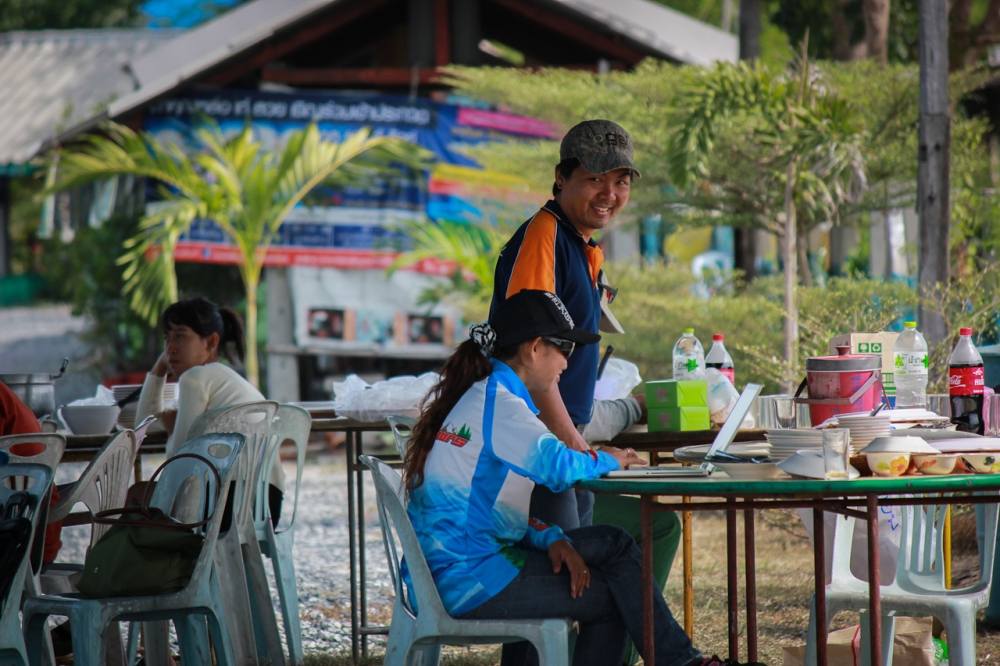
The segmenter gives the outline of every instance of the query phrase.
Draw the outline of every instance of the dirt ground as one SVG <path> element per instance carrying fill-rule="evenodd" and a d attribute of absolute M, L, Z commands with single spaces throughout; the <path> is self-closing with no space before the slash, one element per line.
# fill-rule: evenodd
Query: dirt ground
<path fill-rule="evenodd" d="M 813 589 L 812 568 L 812 549 L 797 517 L 790 513 L 773 511 L 758 515 L 757 540 L 757 586 L 760 660 L 772 666 L 783 665 L 782 647 L 804 644 L 808 617 L 808 606 Z M 722 514 L 701 514 L 695 516 L 694 530 L 695 644 L 707 654 L 715 653 L 725 657 L 727 650 L 725 544 L 725 521 Z M 969 528 L 969 518 L 956 518 L 954 544 L 955 555 L 954 576 L 957 584 L 976 578 L 975 530 Z M 470 666 L 481 666 L 498 663 L 500 654 L 496 648 L 446 648 L 443 663 Z M 981 623 L 977 635 L 977 663 L 983 665 L 1000 665 L 1000 631 L 985 629 Z M 668 602 L 680 621 L 682 605 L 682 584 L 679 552 L 667 588 Z M 308 661 L 312 666 L 345 665 L 351 663 L 348 655 L 314 655 Z M 858 621 L 855 614 L 841 613 L 834 620 L 834 628 L 852 625 Z M 745 633 L 741 633 L 741 658 L 746 659 Z M 743 613 L 743 591 L 741 586 L 741 620 L 746 617 Z M 369 663 L 381 663 L 381 656 L 374 656 Z M 742 546 L 742 528 L 738 540 Z"/>

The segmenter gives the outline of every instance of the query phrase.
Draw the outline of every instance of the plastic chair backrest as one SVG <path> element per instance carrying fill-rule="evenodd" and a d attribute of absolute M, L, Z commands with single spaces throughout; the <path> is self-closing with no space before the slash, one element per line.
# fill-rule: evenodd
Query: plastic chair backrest
<path fill-rule="evenodd" d="M 205 413 L 195 422 L 190 431 L 191 436 L 212 433 L 238 433 L 244 436 L 244 454 L 239 458 L 237 471 L 234 479 L 240 500 L 236 505 L 241 508 L 233 516 L 241 531 L 241 539 L 244 543 L 252 536 L 244 533 L 244 526 L 252 528 L 252 513 L 258 486 L 257 479 L 270 472 L 270 464 L 265 467 L 265 463 L 273 461 L 272 450 L 277 439 L 272 435 L 272 424 L 277 413 L 278 403 L 271 401 L 259 401 L 213 410 Z"/>
<path fill-rule="evenodd" d="M 136 443 L 137 451 L 139 446 L 141 446 L 147 434 L 149 429 L 158 418 L 154 415 L 150 415 L 134 427 L 133 431 Z"/>
<path fill-rule="evenodd" d="M 276 440 L 271 458 L 263 469 L 258 481 L 258 489 L 257 504 L 254 509 L 255 513 L 255 523 L 270 519 L 267 490 L 269 469 L 279 457 L 280 449 L 287 443 L 294 445 L 296 450 L 296 471 L 294 497 L 291 511 L 282 510 L 282 516 L 289 516 L 288 520 L 282 520 L 276 531 L 283 531 L 294 526 L 307 447 L 312 425 L 312 419 L 308 411 L 295 405 L 280 404 L 272 428 Z"/>
<path fill-rule="evenodd" d="M 64 453 L 66 442 L 64 435 L 53 433 L 32 433 L 28 434 L 9 435 L 0 437 L 0 450 L 7 454 L 9 463 L 41 464 L 46 466 L 54 473 Z"/>
<path fill-rule="evenodd" d="M 45 465 L 16 463 L 0 465 L 0 518 L 27 518 L 32 522 L 31 533 L 32 542 L 44 513 L 42 509 L 47 498 L 53 475 L 52 469 Z M 23 592 L 32 548 L 28 548 L 17 565 L 4 599 L 0 599 L 0 610 L 4 611 L 0 620 L 0 638 L 5 638 L 9 632 L 16 628 L 10 623 L 19 623 L 17 610 L 20 606 L 20 600 Z M 9 500 L 20 492 L 30 496 L 31 504 L 26 510 L 8 516 L 6 509 Z M 5 612 L 13 607 L 14 613 Z M 0 651 L 6 648 L 0 644 Z"/>
<path fill-rule="evenodd" d="M 132 468 L 138 448 L 134 431 L 124 430 L 112 436 L 98 454 L 90 463 L 78 479 L 50 511 L 49 522 L 65 519 L 79 502 L 84 504 L 91 513 L 95 513 L 124 506 L 126 495 L 132 479 Z M 92 526 L 90 544 L 92 545 L 109 529 L 110 525 L 96 522 Z"/>
<path fill-rule="evenodd" d="M 206 539 L 188 585 L 200 584 L 205 571 L 214 558 L 214 548 L 224 515 L 228 512 L 217 510 L 224 505 L 228 496 L 234 501 L 233 516 L 240 510 L 241 496 L 230 490 L 239 471 L 242 450 L 244 446 L 244 436 L 236 433 L 211 433 L 188 440 L 174 452 L 175 456 L 184 453 L 193 453 L 206 458 L 215 468 L 221 479 L 221 486 L 217 485 L 216 477 L 202 462 L 188 458 L 166 466 L 158 478 L 150 500 L 150 506 L 159 508 L 167 514 L 184 522 L 192 521 L 189 515 L 177 515 L 175 508 L 178 504 L 179 494 L 196 497 L 198 505 L 196 519 L 210 519 L 201 530 Z"/>
<path fill-rule="evenodd" d="M 376 492 L 384 545 L 393 585 L 397 597 L 415 618 L 418 604 L 420 613 L 428 613 L 437 617 L 448 617 L 421 548 L 414 529 L 405 508 L 403 482 L 399 473 L 374 456 L 362 455 L 358 459 L 371 470 Z M 406 593 L 400 570 L 399 545 L 405 558 L 417 603 L 413 604 Z"/>
<path fill-rule="evenodd" d="M 405 454 L 413 428 L 416 423 L 416 419 L 408 416 L 388 416 L 387 420 L 393 435 L 396 448 L 400 458 L 405 458 Z"/>

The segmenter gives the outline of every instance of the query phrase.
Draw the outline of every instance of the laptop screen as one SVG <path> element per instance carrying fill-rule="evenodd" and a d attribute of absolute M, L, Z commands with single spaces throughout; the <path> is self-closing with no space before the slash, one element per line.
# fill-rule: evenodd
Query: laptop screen
<path fill-rule="evenodd" d="M 710 472 L 715 468 L 708 460 L 713 454 L 724 451 L 732 442 L 752 404 L 763 388 L 761 384 L 747 383 L 738 401 L 728 416 L 723 426 L 715 438 L 706 456 L 706 461 L 702 463 L 701 468 L 706 472 Z"/>

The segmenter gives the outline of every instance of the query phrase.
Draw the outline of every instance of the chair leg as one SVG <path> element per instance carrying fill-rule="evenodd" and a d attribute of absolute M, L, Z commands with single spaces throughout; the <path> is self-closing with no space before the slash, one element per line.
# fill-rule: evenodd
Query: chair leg
<path fill-rule="evenodd" d="M 886 666 L 892 666 L 895 625 L 895 613 L 883 613 L 881 632 L 882 632 L 880 649 L 882 664 Z M 871 630 L 869 613 L 861 610 L 860 615 L 861 638 L 859 648 L 861 666 L 870 666 L 870 644 Z"/>
<path fill-rule="evenodd" d="M 103 636 L 105 623 L 100 612 L 80 612 L 73 615 L 70 620 L 71 624 L 72 643 L 73 647 L 74 666 L 103 666 L 103 641 L 95 638 Z"/>
<path fill-rule="evenodd" d="M 211 645 L 209 639 L 209 633 L 204 616 L 199 613 L 189 612 L 175 621 L 175 625 L 177 632 L 182 662 L 186 664 L 203 664 L 208 665 L 212 664 L 211 653 Z"/>
<path fill-rule="evenodd" d="M 546 635 L 540 643 L 534 643 L 534 646 L 539 656 L 539 666 L 563 666 L 571 664 L 572 660 L 571 649 L 572 638 L 568 639 L 564 636 L 560 635 Z"/>
<path fill-rule="evenodd" d="M 141 623 L 144 646 L 144 661 L 147 666 L 169 666 L 170 662 L 169 642 L 168 638 L 169 630 L 169 625 L 167 621 L 149 621 Z"/>
<path fill-rule="evenodd" d="M 223 607 L 217 601 L 206 615 L 207 625 L 215 652 L 215 660 L 216 666 L 232 666 L 236 664 L 233 648 L 229 635 L 222 620 Z"/>
<path fill-rule="evenodd" d="M 44 636 L 48 633 L 47 628 L 48 613 L 43 612 L 31 613 L 30 606 L 26 605 L 22 619 L 28 662 L 32 666 L 43 666 Z"/>
<path fill-rule="evenodd" d="M 289 654 L 292 666 L 301 666 L 304 661 L 304 653 L 302 643 L 298 598 L 293 557 L 291 536 L 287 532 L 275 537 L 270 548 L 271 559 L 278 591 Z"/>
<path fill-rule="evenodd" d="M 405 660 L 406 666 L 437 666 L 440 662 L 441 645 L 437 644 L 426 644 L 424 645 L 411 645 Z"/>
<path fill-rule="evenodd" d="M 947 636 L 949 655 L 949 665 L 954 666 L 974 666 L 976 662 L 976 639 L 975 612 L 967 607 L 950 610 L 943 619 Z"/>
<path fill-rule="evenodd" d="M 284 659 L 274 609 L 261 554 L 255 537 L 242 546 L 242 551 L 248 596 L 250 603 L 250 610 L 258 656 L 274 664 L 284 664 Z"/>

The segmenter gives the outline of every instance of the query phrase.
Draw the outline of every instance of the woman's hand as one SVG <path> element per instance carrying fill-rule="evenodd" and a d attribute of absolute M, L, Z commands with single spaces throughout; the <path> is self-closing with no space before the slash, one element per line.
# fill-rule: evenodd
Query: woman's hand
<path fill-rule="evenodd" d="M 567 567 L 570 575 L 570 596 L 575 599 L 581 596 L 586 588 L 590 585 L 591 575 L 587 564 L 567 540 L 560 540 L 551 544 L 548 549 L 548 555 L 552 565 L 554 573 L 560 573 L 564 563 Z"/>
<path fill-rule="evenodd" d="M 648 463 L 636 453 L 634 449 L 629 448 L 623 449 L 607 446 L 600 449 L 603 452 L 607 453 L 616 459 L 619 464 L 620 469 L 627 469 L 632 466 L 646 466 Z"/>
<path fill-rule="evenodd" d="M 167 356 L 165 351 L 160 354 L 151 371 L 151 374 L 160 377 L 166 377 L 170 370 Z"/>

